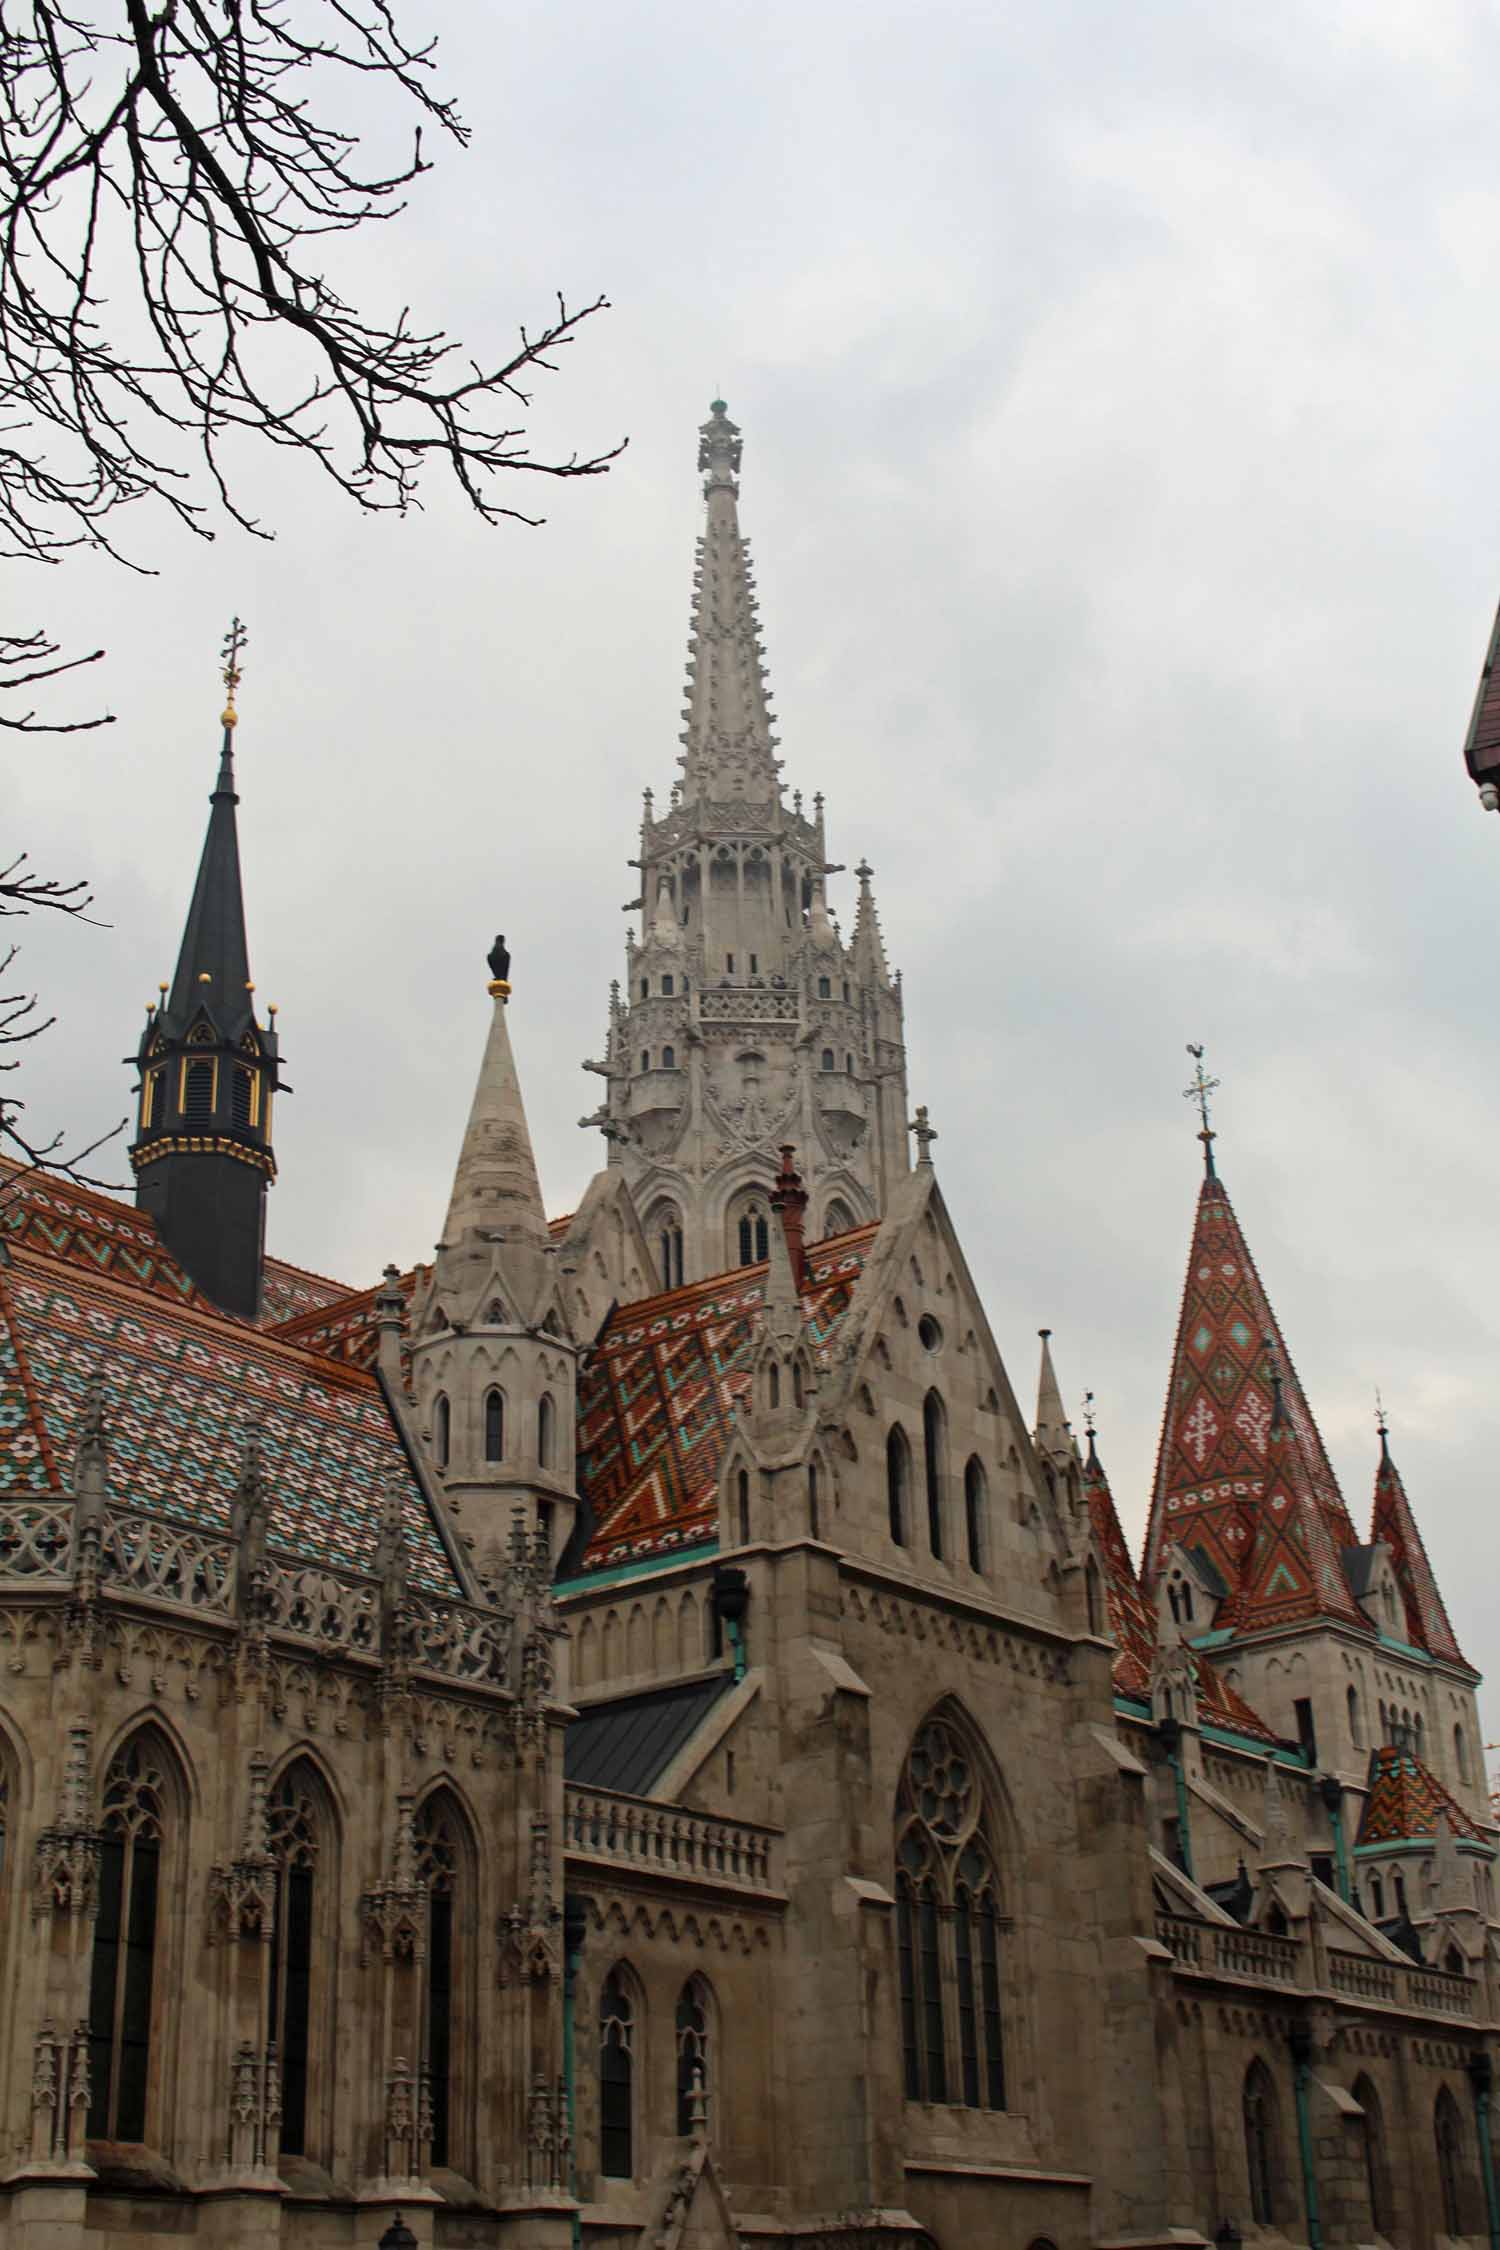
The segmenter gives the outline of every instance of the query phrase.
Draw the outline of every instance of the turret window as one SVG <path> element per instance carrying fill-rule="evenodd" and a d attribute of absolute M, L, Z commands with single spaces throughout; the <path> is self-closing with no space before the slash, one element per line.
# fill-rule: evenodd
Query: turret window
<path fill-rule="evenodd" d="M 661 980 L 661 991 L 664 996 L 672 996 L 674 992 L 674 976 L 670 973 L 663 973 Z"/>
<path fill-rule="evenodd" d="M 1467 1785 L 1470 1780 L 1469 1765 L 1466 1740 L 1463 1728 L 1456 1724 L 1453 1731 L 1455 1766 L 1460 1784 Z"/>
<path fill-rule="evenodd" d="M 832 1049 L 825 1048 L 821 1054 L 820 1068 L 825 1072 L 832 1072 L 835 1067 L 834 1053 Z"/>
<path fill-rule="evenodd" d="M 737 1472 L 736 1489 L 738 1538 L 741 1545 L 749 1544 L 750 1537 L 750 1501 L 748 1472 L 742 1468 Z"/>
<path fill-rule="evenodd" d="M 852 1053 L 846 1053 L 845 1060 L 845 1070 L 847 1075 L 852 1077 L 854 1073 L 854 1059 Z"/>
<path fill-rule="evenodd" d="M 1465 2233 L 1463 2181 L 1464 2159 L 1462 2127 L 1457 2106 L 1446 2085 L 1439 2091 L 1435 2112 L 1435 2136 L 1444 2230 L 1449 2236 L 1458 2237 Z"/>
<path fill-rule="evenodd" d="M 819 1474 L 817 1463 L 809 1463 L 808 1474 L 809 1527 L 811 1538 L 816 1539 L 820 1538 Z"/>
<path fill-rule="evenodd" d="M 676 1068 L 675 1047 L 669 1043 L 662 1049 L 661 1067 L 665 1070 L 671 1070 Z"/>
<path fill-rule="evenodd" d="M 739 1215 L 737 1226 L 738 1264 L 745 1265 L 766 1260 L 769 1247 L 769 1225 L 767 1207 L 758 1200 L 748 1205 Z"/>
<path fill-rule="evenodd" d="M 184 1118 L 191 1123 L 206 1123 L 211 1121 L 215 1107 L 217 1066 L 214 1060 L 199 1058 L 184 1063 L 182 1078 L 181 1105 Z"/>
<path fill-rule="evenodd" d="M 537 1455 L 539 1466 L 550 1469 L 553 1465 L 555 1430 L 555 1413 L 554 1404 L 550 1394 L 543 1394 L 538 1405 L 537 1434 Z"/>
<path fill-rule="evenodd" d="M 143 1086 L 140 1119 L 141 1128 L 144 1132 L 154 1127 L 158 1120 L 161 1102 L 163 1073 L 158 1070 L 148 1073 Z"/>
<path fill-rule="evenodd" d="M 907 1524 L 910 1487 L 910 1450 L 903 1430 L 897 1423 L 889 1431 L 886 1445 L 889 1531 L 892 1541 L 899 1546 L 906 1546 L 908 1537 Z"/>
<path fill-rule="evenodd" d="M 505 1408 L 503 1396 L 499 1390 L 493 1389 L 486 1394 L 484 1410 L 485 1458 L 487 1462 L 497 1463 L 503 1460 L 505 1447 Z"/>
<path fill-rule="evenodd" d="M 438 1467 L 445 1469 L 449 1465 L 451 1438 L 451 1415 L 450 1404 L 446 1395 L 440 1394 L 436 1400 L 434 1418 L 434 1438 Z"/>
<path fill-rule="evenodd" d="M 843 980 L 842 987 L 842 997 L 845 1003 L 850 1002 L 850 985 L 848 980 Z"/>
<path fill-rule="evenodd" d="M 832 987 L 830 978 L 826 976 L 820 976 L 817 981 L 817 996 L 822 999 L 831 998 Z"/>
<path fill-rule="evenodd" d="M 254 1072 L 242 1066 L 236 1066 L 233 1073 L 232 1096 L 232 1117 L 235 1124 L 243 1128 L 253 1128 L 257 1121 L 257 1107 L 258 1079 Z"/>

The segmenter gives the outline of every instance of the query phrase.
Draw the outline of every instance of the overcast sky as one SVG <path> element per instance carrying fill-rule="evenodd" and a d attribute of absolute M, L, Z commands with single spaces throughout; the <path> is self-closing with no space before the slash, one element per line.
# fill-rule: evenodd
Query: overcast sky
<path fill-rule="evenodd" d="M 251 630 L 239 734 L 242 843 L 258 996 L 277 1002 L 293 1096 L 280 1104 L 269 1238 L 277 1253 L 361 1285 L 434 1243 L 486 1026 L 484 950 L 503 926 L 515 953 L 512 1025 L 549 1206 L 571 1208 L 603 1151 L 578 1129 L 623 947 L 641 788 L 673 779 L 698 489 L 695 428 L 719 388 L 746 434 L 741 516 L 753 543 L 788 783 L 826 791 L 833 857 L 870 857 L 891 960 L 905 971 L 912 1090 L 934 1113 L 939 1174 L 1019 1391 L 1033 1396 L 1036 1327 L 1050 1324 L 1066 1390 L 1096 1390 L 1102 1447 L 1128 1529 L 1142 1529 L 1200 1167 L 1184 1043 L 1200 1039 L 1221 1079 L 1219 1163 L 1361 1527 L 1374 1482 L 1374 1386 L 1466 1653 L 1495 1670 L 1500 1216 L 1491 1161 L 1500 1096 L 1492 975 L 1500 907 L 1500 819 L 1480 813 L 1459 754 L 1500 582 L 1500 169 L 1493 126 L 1500 29 L 1479 0 L 1327 0 L 1208 10 L 1192 0 L 897 6 L 828 0 L 488 7 L 437 0 L 443 74 L 474 129 L 376 243 L 330 247 L 330 272 L 386 309 L 407 301 L 490 357 L 560 289 L 613 299 L 537 398 L 537 448 L 631 444 L 608 478 L 524 491 L 548 525 L 487 531 L 435 485 L 424 516 L 373 523 L 281 456 L 250 463 L 275 545 L 140 527 L 154 581 L 81 562 L 18 582 L 37 620 L 109 648 L 96 680 L 121 723 L 8 762 L 8 824 L 46 868 L 89 875 L 110 929 L 31 925 L 25 960 L 60 1017 L 30 1078 L 36 1122 L 106 1123 L 123 1105 L 142 1008 L 174 963 L 217 758 L 217 645 L 233 610 Z"/>

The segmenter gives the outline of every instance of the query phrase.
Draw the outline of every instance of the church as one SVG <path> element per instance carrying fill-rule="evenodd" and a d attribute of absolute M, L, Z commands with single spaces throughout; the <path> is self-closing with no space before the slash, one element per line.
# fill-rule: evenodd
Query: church
<path fill-rule="evenodd" d="M 0 1180 L 0 2250 L 413 2250 L 1237 2250 L 1240 2244 L 1500 2249 L 1493 2076 L 1500 2024 L 1495 1855 L 1473 1668 L 1458 1644 L 1387 1432 L 1372 1451 L 1369 1492 L 1345 1499 L 1217 1160 L 1204 1085 L 1199 1179 L 1183 1178 L 1186 1264 L 1143 1555 L 1126 1544 L 1091 1416 L 1075 1415 L 1044 1332 L 1032 1405 L 1003 1363 L 942 1191 L 926 1112 L 908 1113 L 903 997 L 864 862 L 840 903 L 827 808 L 783 783 L 739 498 L 742 436 L 719 400 L 699 433 L 704 495 L 678 772 L 642 812 L 636 915 L 594 1075 L 604 1160 L 575 1213 L 549 1216 L 525 1119 L 525 955 L 474 944 L 474 1095 L 431 1265 L 334 1283 L 266 1251 L 281 1049 L 255 998 L 236 829 L 237 637 L 206 837 L 175 969 L 137 1036 L 132 1203 L 38 1171 Z"/>

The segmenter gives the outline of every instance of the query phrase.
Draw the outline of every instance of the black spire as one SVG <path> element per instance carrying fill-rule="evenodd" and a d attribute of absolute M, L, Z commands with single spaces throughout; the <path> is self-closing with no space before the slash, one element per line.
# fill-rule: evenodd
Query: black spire
<path fill-rule="evenodd" d="M 150 1007 L 134 1063 L 140 1074 L 138 1132 L 129 1154 L 137 1177 L 137 1204 L 152 1215 L 165 1244 L 201 1292 L 225 1310 L 255 1319 L 260 1310 L 265 1191 L 276 1172 L 270 1136 L 272 1093 L 281 1083 L 274 1015 L 265 1027 L 257 1020 L 249 969 L 236 823 L 233 748 L 243 631 L 236 619 L 225 644 L 224 682 L 228 691 L 218 777 L 210 799 L 210 818 L 171 991 Z"/>

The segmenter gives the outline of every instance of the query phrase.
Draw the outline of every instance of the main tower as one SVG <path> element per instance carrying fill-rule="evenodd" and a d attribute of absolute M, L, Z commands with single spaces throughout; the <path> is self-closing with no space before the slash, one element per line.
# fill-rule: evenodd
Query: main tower
<path fill-rule="evenodd" d="M 843 869 L 828 859 L 822 794 L 806 815 L 800 790 L 785 802 L 748 548 L 737 519 L 742 436 L 718 399 L 699 435 L 707 520 L 696 554 L 680 773 L 661 818 L 646 790 L 639 852 L 641 929 L 628 935 L 625 985 L 613 987 L 605 1059 L 586 1065 L 606 1080 L 605 1099 L 586 1123 L 601 1128 L 633 1194 L 665 1287 L 765 1257 L 780 1145 L 792 1142 L 810 1198 L 809 1235 L 815 1240 L 878 1216 L 908 1165 L 902 993 L 886 962 L 867 865 L 861 862 L 853 931 L 846 942 L 830 915 L 826 880 Z"/>

